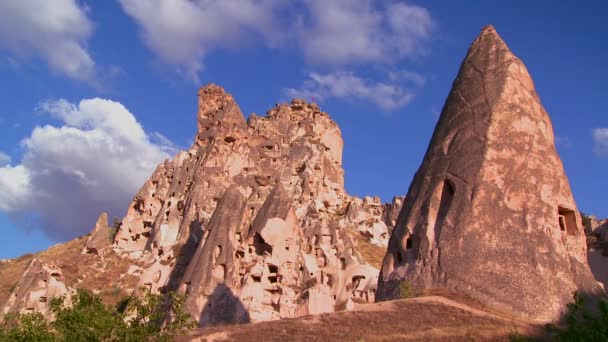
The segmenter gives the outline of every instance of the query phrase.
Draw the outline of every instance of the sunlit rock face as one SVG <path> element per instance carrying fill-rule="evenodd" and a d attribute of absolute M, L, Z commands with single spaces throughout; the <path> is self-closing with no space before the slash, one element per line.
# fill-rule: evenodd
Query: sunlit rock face
<path fill-rule="evenodd" d="M 69 297 L 71 292 L 64 283 L 63 274 L 61 270 L 58 266 L 51 264 L 47 264 L 38 259 L 33 259 L 25 272 L 13 291 L 8 301 L 4 306 L 2 310 L 4 314 L 11 313 L 40 313 L 49 319 L 52 315 L 50 304 L 52 298 Z"/>
<path fill-rule="evenodd" d="M 100 254 L 99 253 L 110 244 L 110 229 L 108 225 L 108 215 L 104 212 L 99 216 L 93 229 L 90 234 L 82 253 Z"/>
<path fill-rule="evenodd" d="M 357 250 L 355 236 L 363 236 L 365 243 L 386 246 L 394 214 L 402 203 L 399 198 L 384 207 L 378 199 L 350 197 L 345 191 L 342 163 L 343 142 L 338 126 L 314 104 L 299 100 L 275 106 L 264 116 L 251 115 L 246 121 L 232 97 L 217 85 L 208 85 L 199 90 L 198 131 L 192 148 L 178 154 L 173 160 L 162 163 L 137 194 L 115 238 L 115 249 L 146 261 L 146 267 L 139 284 L 155 291 L 177 290 L 187 295 L 186 307 L 204 326 L 232 322 L 252 322 L 327 312 L 352 307 L 357 302 L 374 302 L 378 270 L 368 265 Z"/>
<path fill-rule="evenodd" d="M 414 178 L 390 241 L 382 269 L 378 292 L 379 299 L 398 298 L 400 285 L 406 283 L 417 292 L 432 289 L 444 289 L 473 298 L 495 309 L 538 321 L 556 320 L 572 300 L 574 291 L 593 293 L 601 291 L 590 272 L 587 264 L 584 229 L 561 161 L 555 149 L 551 122 L 539 99 L 525 66 L 508 48 L 493 27 L 486 27 L 470 48 L 448 97 L 421 166 Z"/>

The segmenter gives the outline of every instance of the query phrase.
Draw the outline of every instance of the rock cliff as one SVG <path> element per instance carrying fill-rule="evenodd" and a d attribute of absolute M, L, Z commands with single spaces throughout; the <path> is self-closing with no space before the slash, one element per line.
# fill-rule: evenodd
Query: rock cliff
<path fill-rule="evenodd" d="M 190 149 L 161 164 L 135 197 L 115 237 L 115 248 L 145 262 L 139 285 L 161 292 L 169 290 L 181 291 L 187 296 L 186 307 L 202 325 L 268 320 L 320 313 L 351 307 L 357 302 L 374 302 L 378 270 L 368 264 L 356 249 L 362 235 L 364 243 L 386 246 L 394 217 L 402 202 L 402 197 L 384 206 L 377 197 L 355 198 L 345 192 L 341 161 L 343 144 L 339 127 L 314 104 L 298 100 L 271 108 L 265 117 L 252 114 L 246 121 L 233 98 L 217 85 L 209 85 L 199 90 L 198 133 Z"/>
<path fill-rule="evenodd" d="M 585 232 L 562 163 L 555 149 L 551 122 L 540 101 L 526 67 L 509 49 L 492 26 L 485 28 L 471 46 L 450 92 L 423 161 L 410 186 L 407 197 L 392 235 L 382 269 L 378 293 L 380 299 L 398 298 L 399 288 L 404 282 L 417 291 L 440 288 L 471 297 L 495 309 L 537 321 L 549 321 L 558 318 L 573 297 L 573 292 L 602 293 L 591 273 L 586 260 Z"/>
<path fill-rule="evenodd" d="M 33 259 L 13 291 L 11 295 L 3 309 L 3 313 L 21 313 L 38 312 L 47 317 L 52 316 L 50 305 L 51 299 L 64 296 L 69 297 L 72 293 L 66 286 L 64 282 L 63 273 L 57 265 L 45 263 L 38 259 Z"/>
<path fill-rule="evenodd" d="M 109 245 L 111 241 L 110 230 L 108 224 L 108 217 L 107 213 L 102 213 L 99 217 L 86 243 L 83 253 L 97 254 L 103 249 Z"/>

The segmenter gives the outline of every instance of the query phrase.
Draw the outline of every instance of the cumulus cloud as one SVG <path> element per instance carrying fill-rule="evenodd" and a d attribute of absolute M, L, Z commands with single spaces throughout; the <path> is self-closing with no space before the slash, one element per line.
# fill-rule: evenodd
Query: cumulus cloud
<path fill-rule="evenodd" d="M 21 163 L 17 165 L 0 167 L 0 209 L 15 219 L 35 217 L 35 222 L 48 236 L 61 240 L 90 231 L 101 210 L 117 215 L 123 214 L 124 210 L 138 189 L 154 170 L 158 163 L 169 157 L 168 152 L 174 147 L 169 141 L 153 142 L 133 115 L 120 102 L 94 98 L 83 100 L 76 105 L 65 100 L 49 101 L 41 104 L 38 108 L 61 122 L 61 127 L 50 126 L 35 127 L 31 135 L 22 141 L 24 152 Z"/>
<path fill-rule="evenodd" d="M 52 71 L 63 74 L 73 79 L 88 82 L 94 82 L 95 74 L 95 64 L 87 49 L 86 44 L 93 30 L 93 25 L 87 15 L 87 9 L 75 0 L 19 0 L 17 1 L 0 1 L 0 50 L 7 51 L 19 59 L 40 58 L 46 61 Z"/>
<path fill-rule="evenodd" d="M 119 0 L 124 11 L 135 20 L 139 27 L 145 43 L 161 61 L 176 68 L 196 82 L 203 67 L 203 57 L 220 48 L 238 47 L 249 41 L 261 41 L 247 38 L 260 38 L 267 45 L 273 47 L 296 47 L 302 50 L 305 57 L 309 62 L 324 64 L 390 63 L 426 53 L 425 44 L 436 26 L 427 9 L 401 2 L 381 2 L 370 0 L 299 0 L 291 2 L 276 0 L 249 0 L 235 1 L 213 0 Z"/>
<path fill-rule="evenodd" d="M 303 0 L 310 15 L 301 20 L 298 30 L 299 44 L 307 58 L 313 61 L 322 63 L 337 64 L 364 62 L 393 62 L 400 59 L 419 55 L 425 52 L 423 41 L 430 37 L 435 25 L 428 10 L 421 7 L 400 2 L 381 7 L 373 6 L 379 2 L 368 0 L 336 0 L 332 1 L 318 0 Z"/>
<path fill-rule="evenodd" d="M 244 42 L 244 38 L 255 36 L 260 36 L 269 44 L 275 44 L 281 31 L 276 24 L 276 9 L 280 7 L 283 2 L 279 0 L 244 0 L 240 1 L 210 0 L 119 0 L 124 11 L 135 20 L 141 31 L 141 35 L 145 43 L 157 56 L 161 61 L 176 68 L 195 82 L 199 82 L 198 75 L 203 68 L 203 59 L 210 51 L 220 48 L 235 47 Z"/>
<path fill-rule="evenodd" d="M 597 128 L 593 130 L 594 148 L 594 152 L 599 156 L 604 157 L 608 157 L 608 128 Z"/>
<path fill-rule="evenodd" d="M 7 154 L 0 151 L 0 166 L 4 166 L 10 163 L 11 159 L 11 157 Z"/>
<path fill-rule="evenodd" d="M 396 83 L 377 82 L 372 80 L 362 78 L 350 72 L 341 71 L 324 74 L 315 73 L 311 73 L 300 88 L 288 88 L 284 91 L 287 96 L 297 98 L 314 98 L 322 101 L 329 98 L 338 98 L 359 101 L 365 101 L 373 103 L 382 109 L 388 111 L 403 107 L 410 103 L 414 96 L 413 92 Z"/>

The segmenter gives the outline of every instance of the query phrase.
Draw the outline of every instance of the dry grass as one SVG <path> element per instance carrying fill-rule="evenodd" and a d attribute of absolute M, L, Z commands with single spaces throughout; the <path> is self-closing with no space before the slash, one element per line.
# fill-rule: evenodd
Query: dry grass
<path fill-rule="evenodd" d="M 180 340 L 206 341 L 221 337 L 223 341 L 318 341 L 400 341 L 407 340 L 444 341 L 469 341 L 473 340 L 508 341 L 511 334 L 517 332 L 523 335 L 538 335 L 543 331 L 541 327 L 519 322 L 474 309 L 470 309 L 465 305 L 455 305 L 441 297 L 428 297 L 371 304 L 357 311 L 344 312 L 244 325 L 227 326 L 201 329 Z"/>
<path fill-rule="evenodd" d="M 120 257 L 109 248 L 104 251 L 103 255 L 80 254 L 86 242 L 87 237 L 81 237 L 61 244 L 55 245 L 44 251 L 33 254 L 27 254 L 18 258 L 0 264 L 0 305 L 4 304 L 8 299 L 12 291 L 34 257 L 38 258 L 45 262 L 56 264 L 62 269 L 66 285 L 73 288 L 83 288 L 98 293 L 106 304 L 114 305 L 125 296 L 131 293 L 137 282 L 137 277 L 126 274 L 130 265 L 135 263 L 131 260 Z"/>
<path fill-rule="evenodd" d="M 352 236 L 357 244 L 356 249 L 360 253 L 364 260 L 366 262 L 372 266 L 380 269 L 382 265 L 383 260 L 386 253 L 386 248 L 374 245 L 369 242 L 367 238 L 357 233 L 353 233 Z"/>
<path fill-rule="evenodd" d="M 14 288 L 34 256 L 31 254 L 26 254 L 18 258 L 0 263 L 0 305 L 3 305 L 8 299 Z"/>

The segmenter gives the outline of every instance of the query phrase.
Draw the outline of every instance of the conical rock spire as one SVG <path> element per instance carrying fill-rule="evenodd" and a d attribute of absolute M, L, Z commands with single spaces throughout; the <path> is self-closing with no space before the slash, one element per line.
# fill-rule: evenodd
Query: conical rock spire
<path fill-rule="evenodd" d="M 411 185 L 396 226 L 391 237 L 381 273 L 378 296 L 382 299 L 397 298 L 400 284 L 406 282 L 419 292 L 440 288 L 473 298 L 495 309 L 539 321 L 548 321 L 558 318 L 572 298 L 573 291 L 593 293 L 600 291 L 587 265 L 585 234 L 561 161 L 555 149 L 551 122 L 536 93 L 531 78 L 524 65 L 509 49 L 492 26 L 487 26 L 471 45 L 446 102 L 423 161 Z"/>

